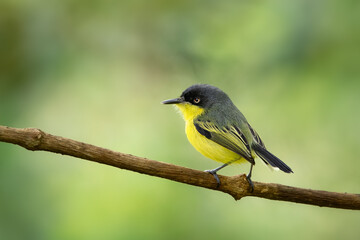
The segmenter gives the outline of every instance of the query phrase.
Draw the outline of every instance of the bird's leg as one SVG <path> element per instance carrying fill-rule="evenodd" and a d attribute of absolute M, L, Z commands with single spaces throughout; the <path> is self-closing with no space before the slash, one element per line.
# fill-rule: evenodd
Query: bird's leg
<path fill-rule="evenodd" d="M 218 171 L 223 168 L 227 166 L 229 164 L 227 163 L 226 163 L 222 165 L 221 166 L 211 170 L 205 170 L 205 172 L 207 172 L 213 175 L 215 179 L 217 182 L 217 188 L 219 187 L 221 183 L 220 184 L 220 180 L 217 174 L 217 170 Z"/>
<path fill-rule="evenodd" d="M 215 179 L 217 182 L 217 188 L 219 188 L 221 183 L 219 178 L 217 174 L 217 170 L 218 171 L 223 168 L 238 160 L 237 158 L 236 160 L 232 160 L 222 165 L 221 166 L 211 170 L 205 170 L 205 172 L 207 172 L 213 175 Z"/>
<path fill-rule="evenodd" d="M 248 181 L 251 188 L 251 191 L 249 192 L 253 192 L 254 190 L 254 186 L 252 181 L 251 178 L 253 166 L 254 164 L 251 163 L 250 171 L 248 175 L 246 177 Z"/>

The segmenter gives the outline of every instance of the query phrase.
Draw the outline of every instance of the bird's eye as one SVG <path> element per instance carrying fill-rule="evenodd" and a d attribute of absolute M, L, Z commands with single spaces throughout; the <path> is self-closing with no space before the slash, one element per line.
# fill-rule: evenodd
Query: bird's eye
<path fill-rule="evenodd" d="M 197 104 L 200 102 L 200 98 L 196 97 L 193 99 L 193 101 L 196 105 Z"/>

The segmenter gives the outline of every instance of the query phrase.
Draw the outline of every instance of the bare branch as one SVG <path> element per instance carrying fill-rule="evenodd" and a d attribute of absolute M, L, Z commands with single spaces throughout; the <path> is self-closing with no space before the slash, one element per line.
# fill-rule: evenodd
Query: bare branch
<path fill-rule="evenodd" d="M 254 196 L 273 200 L 277 200 L 307 204 L 327 207 L 360 210 L 360 195 L 356 194 L 340 193 L 305 189 L 270 183 L 253 182 L 255 191 L 251 192 L 245 175 L 241 175 L 229 177 L 220 175 L 221 185 L 218 189 L 217 184 L 213 176 L 205 172 L 165 163 L 131 155 L 117 152 L 65 138 L 48 134 L 38 129 L 32 128 L 25 128 L 23 129 L 0 126 L 0 141 L 16 144 L 32 151 L 42 150 L 71 156 L 108 165 L 149 175 L 163 178 L 200 187 L 221 191 L 229 194 L 237 200 L 247 196 Z"/>

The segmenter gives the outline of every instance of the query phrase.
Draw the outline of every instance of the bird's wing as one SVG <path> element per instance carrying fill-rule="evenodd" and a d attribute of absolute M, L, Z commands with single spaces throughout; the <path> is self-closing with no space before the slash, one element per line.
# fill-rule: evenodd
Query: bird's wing
<path fill-rule="evenodd" d="M 264 148 L 265 148 L 265 145 L 258 134 L 250 125 L 250 124 L 247 123 L 248 126 L 252 135 L 253 135 L 254 140 L 261 146 Z"/>
<path fill-rule="evenodd" d="M 250 163 L 255 164 L 254 160 L 252 156 L 249 144 L 244 135 L 238 127 L 234 125 L 229 125 L 225 127 L 220 128 L 214 123 L 208 121 L 194 120 L 194 124 L 198 132 L 207 138 L 232 151 L 238 154 L 250 162 Z"/>

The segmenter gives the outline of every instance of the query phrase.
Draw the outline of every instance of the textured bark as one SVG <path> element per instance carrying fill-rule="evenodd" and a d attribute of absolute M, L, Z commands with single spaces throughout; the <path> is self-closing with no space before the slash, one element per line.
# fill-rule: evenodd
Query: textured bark
<path fill-rule="evenodd" d="M 165 178 L 171 180 L 196 186 L 215 190 L 230 194 L 237 200 L 247 196 L 251 196 L 269 199 L 300 203 L 326 207 L 360 210 L 360 195 L 356 194 L 340 193 L 314 190 L 292 187 L 278 184 L 257 182 L 253 181 L 254 185 L 254 192 L 249 191 L 251 190 L 245 175 L 231 176 L 231 177 L 219 175 L 221 182 L 221 186 L 217 189 L 217 183 L 211 174 L 204 172 L 170 164 L 122 153 L 116 152 L 92 145 L 61 137 L 48 134 L 38 129 L 32 128 L 25 128 L 23 129 L 0 126 L 0 141 L 16 144 L 32 151 L 47 151 L 71 156 L 112 166 L 154 176 Z"/>

